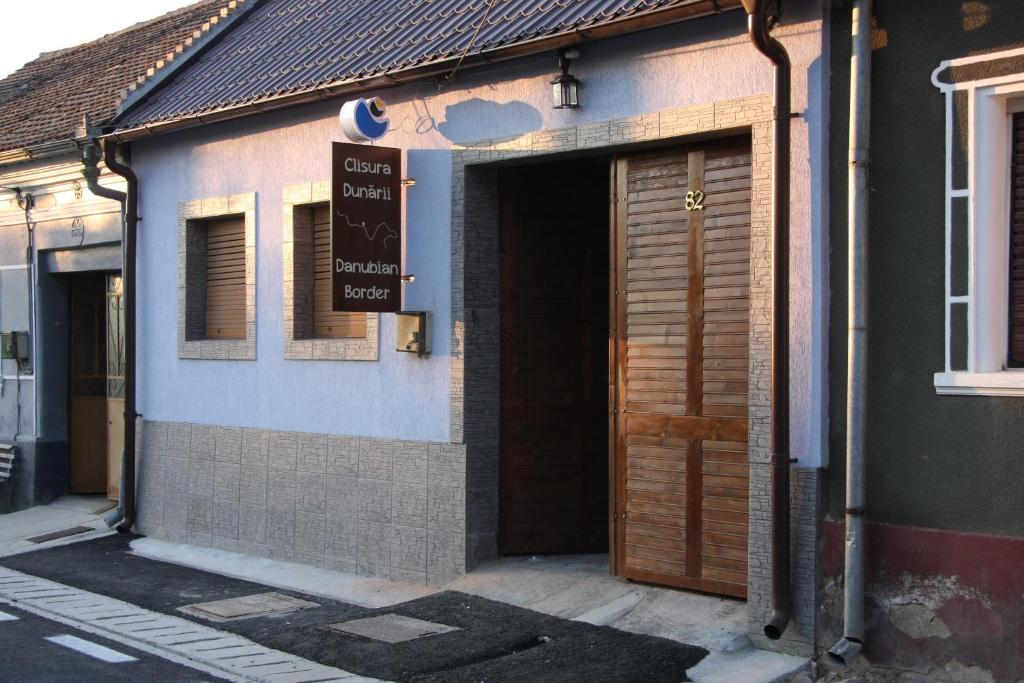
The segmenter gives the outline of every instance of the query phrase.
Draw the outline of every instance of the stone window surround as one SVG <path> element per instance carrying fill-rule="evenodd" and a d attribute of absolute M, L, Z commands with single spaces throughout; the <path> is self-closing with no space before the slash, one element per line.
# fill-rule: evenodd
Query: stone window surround
<path fill-rule="evenodd" d="M 379 313 L 366 313 L 366 336 L 358 338 L 296 338 L 294 297 L 295 292 L 294 253 L 295 238 L 294 231 L 294 210 L 302 205 L 317 204 L 330 201 L 330 181 L 286 185 L 283 191 L 282 246 L 283 276 L 283 351 L 285 359 L 298 360 L 379 361 Z"/>
<path fill-rule="evenodd" d="M 466 531 L 467 570 L 496 553 L 497 501 L 497 469 L 496 416 L 496 384 L 497 348 L 487 325 L 496 326 L 497 294 L 480 294 L 479 263 L 466 262 L 490 251 L 486 233 L 495 231 L 493 164 L 503 161 L 598 149 L 611 150 L 650 142 L 688 142 L 702 137 L 745 134 L 751 135 L 753 176 L 751 224 L 751 312 L 749 406 L 750 497 L 748 579 L 750 635 L 759 647 L 809 655 L 815 643 L 820 471 L 810 468 L 795 469 L 791 500 L 793 548 L 793 619 L 780 641 L 769 641 L 761 632 L 770 608 L 771 581 L 770 494 L 770 352 L 771 276 L 770 249 L 772 98 L 767 94 L 564 128 L 462 144 L 453 149 L 451 239 L 451 298 L 450 441 L 467 444 L 467 500 L 475 501 L 474 514 L 488 520 Z M 467 337 L 474 357 L 468 369 L 466 362 Z M 490 500 L 494 509 L 475 509 Z M 485 290 L 491 273 L 482 273 Z"/>
<path fill-rule="evenodd" d="M 184 359 L 223 360 L 256 360 L 256 192 L 198 199 L 180 203 L 178 208 L 179 228 L 178 310 L 178 357 Z M 244 215 L 245 231 L 245 305 L 246 333 L 244 339 L 186 339 L 187 301 L 187 237 L 189 221 L 209 219 L 239 214 Z"/>

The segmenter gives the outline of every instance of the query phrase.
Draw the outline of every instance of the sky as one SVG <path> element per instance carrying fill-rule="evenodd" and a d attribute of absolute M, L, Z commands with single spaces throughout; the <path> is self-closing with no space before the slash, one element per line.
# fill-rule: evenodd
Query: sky
<path fill-rule="evenodd" d="M 3 18 L 0 22 L 0 78 L 5 77 L 41 53 L 77 45 L 192 3 L 192 0 L 6 0 L 3 4 Z"/>

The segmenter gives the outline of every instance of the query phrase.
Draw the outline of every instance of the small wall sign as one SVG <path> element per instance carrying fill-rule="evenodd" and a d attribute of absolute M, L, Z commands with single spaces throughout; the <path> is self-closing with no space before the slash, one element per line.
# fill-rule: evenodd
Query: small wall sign
<path fill-rule="evenodd" d="M 332 142 L 331 248 L 332 258 L 332 307 L 334 311 L 355 312 L 395 312 L 401 309 L 401 275 L 402 253 L 401 226 L 401 149 Z"/>
<path fill-rule="evenodd" d="M 84 220 L 80 217 L 77 217 L 73 219 L 71 226 L 71 237 L 73 241 L 77 239 L 77 244 L 80 245 L 84 242 L 85 230 Z"/>

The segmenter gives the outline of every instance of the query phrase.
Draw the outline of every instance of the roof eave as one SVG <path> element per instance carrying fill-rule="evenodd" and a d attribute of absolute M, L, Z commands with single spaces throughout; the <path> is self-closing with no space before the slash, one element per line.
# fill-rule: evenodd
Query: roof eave
<path fill-rule="evenodd" d="M 192 38 L 177 46 L 145 74 L 123 92 L 116 105 L 116 114 L 109 124 L 115 124 L 148 96 L 166 84 L 176 75 L 204 53 L 237 22 L 252 12 L 261 0 L 232 0 L 228 4 L 221 8 L 218 15 L 210 17 L 209 21 L 194 32 Z"/>
<path fill-rule="evenodd" d="M 25 162 L 63 156 L 71 154 L 77 154 L 79 150 L 77 140 L 69 138 L 60 140 L 50 141 L 13 149 L 0 151 L 0 166 L 9 166 Z"/>
<path fill-rule="evenodd" d="M 390 87 L 448 73 L 461 58 L 454 57 L 363 78 L 323 84 L 307 90 L 275 96 L 250 103 L 244 103 L 115 131 L 104 136 L 118 142 L 126 142 L 164 133 L 243 117 L 323 100 L 381 87 Z M 697 0 L 686 5 L 660 8 L 639 14 L 620 18 L 591 27 L 573 30 L 514 43 L 466 56 L 460 63 L 464 69 L 538 54 L 628 33 L 659 27 L 735 10 L 741 8 L 741 0 Z"/>

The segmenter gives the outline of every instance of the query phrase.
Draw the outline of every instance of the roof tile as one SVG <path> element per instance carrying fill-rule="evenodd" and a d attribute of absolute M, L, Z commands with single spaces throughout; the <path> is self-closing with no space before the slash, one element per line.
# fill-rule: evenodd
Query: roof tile
<path fill-rule="evenodd" d="M 596 25 L 654 9 L 693 4 L 697 0 L 383 0 L 264 0 L 196 61 L 137 106 L 130 109 L 118 123 L 125 128 L 177 119 L 284 95 L 311 91 L 327 85 L 349 82 L 537 38 Z M 723 6 L 739 4 L 724 1 Z"/>
<path fill-rule="evenodd" d="M 85 113 L 95 123 L 106 123 L 116 114 L 118 101 L 134 85 L 139 85 L 202 34 L 203 28 L 214 16 L 225 16 L 232 3 L 227 0 L 201 0 L 185 7 L 78 46 L 42 55 L 0 81 L 0 152 L 73 137 Z"/>

